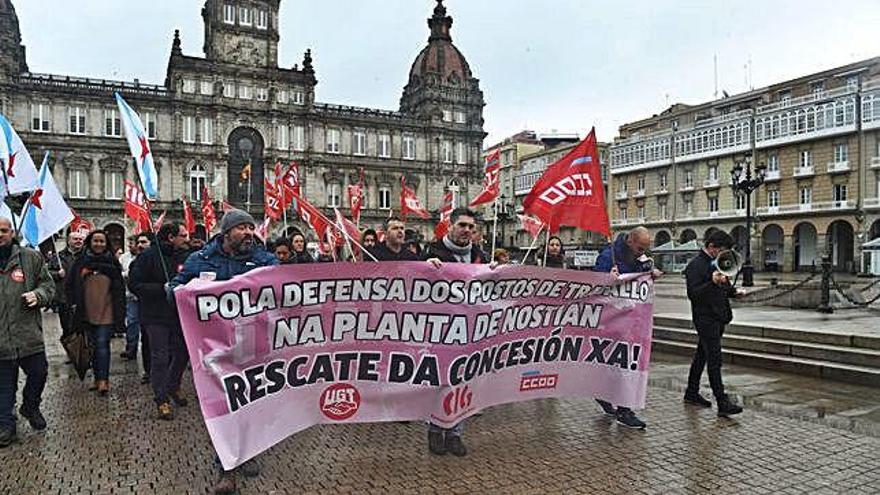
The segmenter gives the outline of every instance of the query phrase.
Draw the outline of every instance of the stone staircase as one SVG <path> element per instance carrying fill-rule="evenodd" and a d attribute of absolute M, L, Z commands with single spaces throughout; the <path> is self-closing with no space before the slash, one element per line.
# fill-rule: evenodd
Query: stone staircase
<path fill-rule="evenodd" d="M 723 355 L 725 363 L 766 368 L 819 378 L 871 386 L 880 388 L 880 337 L 827 332 L 818 329 L 814 331 L 765 327 L 753 325 L 731 324 L 726 327 L 723 343 Z M 652 350 L 656 352 L 692 355 L 697 341 L 697 335 L 690 318 L 667 316 L 655 316 Z"/>

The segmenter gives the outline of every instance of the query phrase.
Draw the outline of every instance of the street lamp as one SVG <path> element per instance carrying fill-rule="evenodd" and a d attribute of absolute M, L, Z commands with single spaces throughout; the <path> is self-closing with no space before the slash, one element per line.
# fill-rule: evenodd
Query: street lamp
<path fill-rule="evenodd" d="M 744 195 L 746 198 L 746 228 L 747 236 L 745 248 L 745 261 L 742 268 L 743 281 L 742 286 L 751 288 L 754 284 L 753 279 L 753 267 L 751 257 L 752 213 L 751 208 L 751 194 L 764 182 L 766 167 L 762 162 L 756 169 L 753 177 L 751 166 L 751 155 L 746 155 L 745 157 L 735 162 L 735 166 L 730 170 L 731 178 L 731 187 L 735 195 Z"/>

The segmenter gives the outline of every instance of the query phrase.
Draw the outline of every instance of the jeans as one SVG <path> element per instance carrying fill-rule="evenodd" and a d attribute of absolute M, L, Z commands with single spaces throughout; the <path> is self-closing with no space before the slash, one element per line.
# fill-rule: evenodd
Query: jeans
<path fill-rule="evenodd" d="M 429 423 L 428 430 L 431 433 L 444 433 L 448 436 L 461 436 L 464 428 L 464 421 L 460 421 L 451 428 L 444 428 L 440 426 L 433 423 Z"/>
<path fill-rule="evenodd" d="M 149 338 L 148 333 L 144 325 L 142 325 L 141 342 L 141 359 L 145 375 L 149 376 L 151 373 L 151 351 Z"/>
<path fill-rule="evenodd" d="M 721 341 L 725 326 L 715 322 L 695 322 L 699 337 L 698 346 L 692 361 L 688 378 L 687 394 L 699 394 L 700 381 L 704 368 L 708 368 L 709 381 L 714 396 L 719 399 L 725 396 L 724 388 L 721 375 L 722 359 L 722 352 Z"/>
<path fill-rule="evenodd" d="M 41 396 L 47 380 L 48 366 L 45 351 L 22 358 L 9 360 L 0 360 L 0 428 L 15 431 L 16 427 L 16 417 L 14 411 L 17 391 L 19 366 L 26 374 L 26 380 L 22 398 L 23 408 L 30 411 L 38 409 L 41 401 Z"/>
<path fill-rule="evenodd" d="M 172 325 L 160 324 L 145 324 L 144 328 L 149 341 L 151 358 L 150 373 L 155 403 L 160 404 L 168 401 L 168 395 L 178 390 L 181 385 L 182 376 L 186 368 L 188 361 L 187 349 L 180 326 L 176 324 Z"/>
<path fill-rule="evenodd" d="M 134 299 L 128 299 L 126 305 L 126 314 L 125 318 L 126 330 L 126 352 L 132 357 L 136 355 L 138 347 L 139 338 L 141 331 L 141 326 L 139 320 L 139 308 L 138 301 Z"/>
<path fill-rule="evenodd" d="M 92 325 L 89 335 L 91 342 L 94 347 L 93 367 L 95 380 L 106 380 L 109 378 L 110 356 L 110 340 L 114 330 L 113 325 Z"/>

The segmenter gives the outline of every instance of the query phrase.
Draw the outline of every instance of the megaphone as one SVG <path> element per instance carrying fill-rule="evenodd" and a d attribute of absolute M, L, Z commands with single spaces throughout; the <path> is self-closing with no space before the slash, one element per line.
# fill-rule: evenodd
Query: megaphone
<path fill-rule="evenodd" d="M 720 252 L 713 262 L 713 267 L 724 275 L 730 278 L 734 278 L 739 272 L 743 264 L 742 257 L 735 250 L 726 250 Z"/>

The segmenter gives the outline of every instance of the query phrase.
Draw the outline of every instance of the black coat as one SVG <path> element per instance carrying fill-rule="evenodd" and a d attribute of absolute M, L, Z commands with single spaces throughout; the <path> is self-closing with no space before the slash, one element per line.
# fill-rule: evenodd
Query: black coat
<path fill-rule="evenodd" d="M 454 253 L 445 246 L 442 240 L 438 240 L 428 245 L 427 253 L 425 259 L 437 258 L 444 262 L 454 263 L 459 262 Z M 471 250 L 470 263 L 475 264 L 484 264 L 489 263 L 489 256 L 484 252 L 475 244 L 473 244 Z"/>
<path fill-rule="evenodd" d="M 84 299 L 84 278 L 91 272 L 98 272 L 110 278 L 110 288 L 115 332 L 120 333 L 125 331 L 126 302 L 125 287 L 121 266 L 117 259 L 110 252 L 105 252 L 104 256 L 97 257 L 86 253 L 76 258 L 65 278 L 65 291 L 68 304 L 75 305 L 72 322 L 74 330 L 80 332 L 90 325 L 86 315 Z"/>
<path fill-rule="evenodd" d="M 414 253 L 405 246 L 401 246 L 400 252 L 396 253 L 389 249 L 384 242 L 375 245 L 368 249 L 369 253 L 373 255 L 377 261 L 424 261 L 424 257 Z M 373 259 L 368 256 L 364 256 L 364 261 L 373 261 Z"/>
<path fill-rule="evenodd" d="M 139 319 L 141 324 L 152 324 L 179 325 L 179 320 L 176 308 L 169 303 L 166 296 L 165 284 L 176 276 L 180 271 L 190 253 L 188 250 L 174 250 L 170 244 L 165 243 L 161 245 L 163 257 L 165 261 L 164 268 L 159 256 L 160 252 L 158 244 L 154 243 L 151 247 L 139 255 L 132 263 L 129 270 L 128 288 L 138 297 L 139 311 Z"/>
<path fill-rule="evenodd" d="M 725 325 L 732 320 L 732 313 L 729 298 L 735 297 L 736 291 L 730 284 L 722 285 L 715 284 L 712 280 L 712 275 L 716 270 L 709 255 L 702 251 L 688 264 L 684 271 L 686 279 L 687 294 L 691 304 L 694 322 L 699 332 L 701 326 L 709 326 Z"/>

